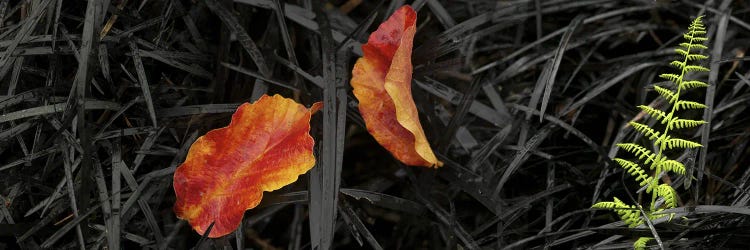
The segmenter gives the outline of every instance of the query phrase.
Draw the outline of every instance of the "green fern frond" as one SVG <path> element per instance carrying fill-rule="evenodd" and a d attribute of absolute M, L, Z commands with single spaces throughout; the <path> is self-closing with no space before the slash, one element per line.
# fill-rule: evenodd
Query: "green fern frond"
<path fill-rule="evenodd" d="M 669 64 L 680 69 L 680 74 L 672 73 L 660 74 L 659 77 L 673 83 L 672 86 L 660 86 L 654 85 L 654 90 L 671 105 L 663 109 L 659 109 L 644 105 L 638 106 L 641 110 L 664 125 L 658 132 L 655 128 L 636 122 L 629 123 L 634 129 L 650 140 L 651 144 L 646 147 L 633 143 L 618 143 L 617 146 L 635 155 L 640 161 L 633 161 L 617 158 L 613 159 L 637 181 L 641 187 L 646 187 L 646 192 L 651 194 L 650 208 L 644 211 L 645 217 L 653 220 L 667 216 L 671 218 L 675 214 L 663 214 L 659 212 L 667 208 L 675 208 L 679 202 L 679 196 L 675 189 L 666 184 L 660 182 L 660 173 L 672 173 L 682 175 L 686 173 L 685 165 L 675 160 L 669 159 L 666 150 L 702 147 L 699 143 L 684 139 L 673 138 L 673 130 L 696 127 L 706 123 L 702 120 L 680 119 L 678 111 L 690 109 L 703 109 L 708 107 L 702 103 L 680 99 L 690 89 L 710 86 L 706 83 L 697 79 L 686 79 L 688 72 L 709 71 L 709 68 L 699 65 L 695 62 L 707 59 L 707 55 L 703 53 L 708 47 L 702 44 L 707 40 L 706 30 L 701 21 L 702 17 L 697 17 L 691 24 L 687 32 L 683 34 L 684 42 L 679 44 L 675 51 L 681 58 Z M 613 209 L 628 226 L 635 227 L 643 224 L 644 220 L 641 215 L 641 204 L 629 205 L 624 203 L 615 197 L 613 202 L 599 202 L 593 207 Z M 648 237 L 641 237 L 632 245 L 637 249 L 644 249 L 652 238 Z M 663 205 L 658 205 L 657 198 L 664 201 Z M 648 165 L 651 171 L 647 172 L 644 165 Z M 652 145 L 655 151 L 648 150 Z"/>
<path fill-rule="evenodd" d="M 667 125 L 667 129 L 671 130 L 674 129 L 679 129 L 696 127 L 705 124 L 706 122 L 702 120 L 681 119 L 677 117 L 674 117 Z"/>
<path fill-rule="evenodd" d="M 704 104 L 696 102 L 683 100 L 679 100 L 674 104 L 676 107 L 676 111 L 688 109 L 702 109 L 707 107 Z"/>
<path fill-rule="evenodd" d="M 668 149 L 679 148 L 694 148 L 701 147 L 702 145 L 698 143 L 687 140 L 677 138 L 673 138 L 671 139 L 665 140 L 665 145 L 666 145 Z"/>
<path fill-rule="evenodd" d="M 677 94 L 674 92 L 665 88 L 658 86 L 655 85 L 654 88 L 657 92 L 658 93 L 670 103 L 670 104 L 675 102 L 677 98 Z M 678 79 L 678 83 L 681 82 L 681 79 Z"/>
<path fill-rule="evenodd" d="M 678 203 L 679 196 L 674 188 L 673 188 L 668 184 L 661 184 L 658 188 L 658 195 L 664 199 L 665 204 L 667 208 L 673 208 L 677 207 Z"/>
<path fill-rule="evenodd" d="M 685 168 L 684 164 L 674 160 L 667 160 L 662 162 L 661 162 L 660 166 L 662 170 L 676 173 L 682 175 L 684 175 L 686 171 Z"/>
<path fill-rule="evenodd" d="M 669 119 L 664 111 L 663 111 L 644 105 L 640 105 L 637 107 L 641 109 L 641 110 L 657 120 L 661 121 L 662 124 L 668 123 Z"/>
<path fill-rule="evenodd" d="M 627 151 L 632 153 L 640 159 L 638 160 L 644 160 L 644 164 L 649 164 L 654 162 L 658 160 L 657 155 L 655 154 L 651 151 L 637 144 L 631 143 L 618 143 L 617 146 Z M 643 159 L 646 158 L 645 160 Z"/>
<path fill-rule="evenodd" d="M 688 81 L 684 81 L 679 84 L 680 88 L 682 89 L 686 89 L 702 87 L 706 87 L 710 86 L 706 83 L 701 81 L 695 80 L 692 80 Z"/>
<path fill-rule="evenodd" d="M 634 242 L 633 247 L 637 250 L 646 249 L 647 245 L 648 242 L 654 239 L 650 237 L 640 237 Z"/>

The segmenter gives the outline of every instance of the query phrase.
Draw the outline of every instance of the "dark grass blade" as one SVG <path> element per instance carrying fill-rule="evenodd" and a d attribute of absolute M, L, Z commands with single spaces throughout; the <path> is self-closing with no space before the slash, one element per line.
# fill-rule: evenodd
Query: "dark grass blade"
<path fill-rule="evenodd" d="M 20 182 L 7 188 L 9 189 L 7 196 L 0 195 L 0 202 L 3 202 L 4 206 L 0 206 L 0 222 L 6 221 L 5 225 L 11 225 L 16 223 L 8 207 L 12 205 L 14 200 L 19 194 L 20 186 Z M 20 231 L 22 230 L 17 230 Z"/>
<path fill-rule="evenodd" d="M 158 24 L 162 21 L 162 17 L 156 17 L 144 21 L 138 24 L 133 26 L 126 30 L 122 31 L 117 31 L 113 30 L 115 34 L 114 39 L 118 40 L 123 39 L 139 31 L 147 29 L 157 25 Z"/>
<path fill-rule="evenodd" d="M 122 214 L 126 214 L 131 207 L 138 201 L 140 200 L 140 196 L 144 191 L 145 188 L 148 187 L 151 181 L 156 178 L 159 178 L 173 174 L 178 165 L 184 160 L 192 143 L 197 139 L 199 135 L 199 131 L 194 131 L 183 141 L 183 145 L 175 155 L 169 167 L 153 171 L 148 173 L 143 176 L 142 181 L 138 185 L 137 189 L 133 190 L 133 191 L 128 199 L 122 206 L 121 210 Z"/>
<path fill-rule="evenodd" d="M 529 110 L 527 107 L 513 104 L 515 105 L 510 105 L 511 108 L 530 112 L 535 115 L 541 116 L 543 120 L 546 120 L 574 135 L 580 139 L 592 149 L 592 151 L 599 153 L 602 158 L 609 164 L 614 164 L 609 160 L 605 160 L 610 158 L 600 145 L 595 142 L 588 136 L 583 132 L 577 129 L 570 124 L 555 117 L 550 115 L 540 115 L 539 111 L 535 110 Z"/>
<path fill-rule="evenodd" d="M 328 21 L 327 15 L 322 9 L 316 9 L 318 19 L 321 24 L 320 28 L 321 34 L 321 43 L 322 50 L 321 54 L 323 78 L 325 85 L 323 92 L 323 133 L 320 151 L 320 157 L 317 166 L 310 171 L 310 228 L 312 249 L 328 249 L 332 247 L 336 221 L 343 154 L 343 142 L 345 129 L 346 96 L 342 87 L 345 79 L 337 77 L 340 69 L 337 65 L 337 56 Z"/>
<path fill-rule="evenodd" d="M 73 170 L 71 166 L 73 164 L 71 160 L 68 156 L 69 152 L 64 149 L 62 149 L 64 171 L 65 175 L 65 181 L 67 189 L 67 193 L 69 198 L 69 204 L 73 215 L 76 219 L 80 217 L 79 208 L 78 209 L 79 204 L 76 198 L 76 190 L 73 184 Z M 76 234 L 79 245 L 81 249 L 85 248 L 84 236 L 80 225 L 75 225 Z M 50 237 L 46 242 L 50 242 L 49 240 L 54 237 Z M 51 244 L 55 242 L 51 242 Z"/>
<path fill-rule="evenodd" d="M 108 247 L 112 249 L 119 247 L 119 240 L 120 236 L 119 231 L 119 205 L 117 209 L 118 211 L 118 216 L 113 216 L 112 207 L 109 201 L 109 193 L 100 161 L 97 159 L 94 161 L 95 179 L 97 186 L 99 202 L 102 206 L 102 213 L 105 219 L 105 224 L 103 230 L 108 243 Z M 114 226 L 116 220 L 118 220 L 117 227 Z M 96 227 L 95 225 L 91 225 L 92 227 Z"/>
<path fill-rule="evenodd" d="M 504 57 L 501 60 L 490 63 L 480 67 L 473 72 L 473 74 L 478 74 L 496 66 L 511 62 L 516 58 L 524 53 L 537 47 L 541 44 L 557 36 L 565 34 L 572 27 L 568 26 L 559 29 L 526 45 L 519 49 L 515 50 L 511 54 Z M 598 14 L 582 20 L 582 24 L 588 24 L 593 23 L 633 12 L 646 11 L 652 8 L 651 6 L 634 6 L 632 7 L 618 9 Z M 504 17 L 510 21 L 514 21 L 520 17 L 515 16 Z M 497 15 L 502 12 L 496 12 Z"/>
<path fill-rule="evenodd" d="M 532 203 L 539 201 L 556 193 L 570 189 L 573 186 L 570 184 L 564 184 L 555 186 L 526 198 L 514 202 L 514 203 L 511 207 L 503 208 L 499 207 L 495 209 L 502 212 L 493 219 L 484 223 L 475 230 L 472 235 L 478 234 L 488 229 L 497 223 L 502 221 L 505 226 L 498 230 L 498 233 L 502 233 L 505 228 L 519 218 L 515 216 L 523 213 L 523 210 L 528 209 L 529 206 L 532 206 Z"/>
<path fill-rule="evenodd" d="M 340 193 L 349 196 L 358 200 L 364 200 L 377 206 L 397 211 L 414 214 L 421 214 L 425 208 L 420 204 L 410 200 L 381 193 L 365 190 L 342 188 Z"/>
<path fill-rule="evenodd" d="M 129 46 L 131 50 L 133 61 L 136 71 L 144 100 L 146 104 L 152 123 L 154 127 L 158 127 L 156 117 L 156 113 L 154 109 L 154 105 L 153 100 L 151 96 L 151 92 L 145 70 L 141 58 L 137 44 L 133 41 L 129 41 Z"/>
<path fill-rule="evenodd" d="M 378 250 L 382 250 L 383 248 L 377 241 L 361 220 L 351 205 L 344 199 L 341 199 L 341 206 L 337 209 L 339 209 L 345 222 L 349 225 L 350 229 L 360 245 L 362 246 L 361 238 L 364 238 L 368 243 L 372 249 Z"/>
<path fill-rule="evenodd" d="M 486 95 L 495 111 L 498 112 L 501 119 L 506 120 L 511 120 L 511 116 L 506 106 L 505 102 L 492 85 L 485 85 L 482 87 L 484 95 Z"/>
<path fill-rule="evenodd" d="M 639 71 L 653 67 L 661 64 L 661 62 L 644 62 L 646 63 L 637 64 L 624 69 L 618 74 L 611 78 L 607 79 L 603 79 L 603 83 L 598 84 L 594 84 L 595 87 L 589 91 L 584 93 L 586 94 L 578 100 L 567 106 L 560 114 L 566 114 L 569 112 L 579 108 L 601 94 L 601 93 L 610 88 L 624 79 Z"/>
<path fill-rule="evenodd" d="M 538 105 L 539 105 L 539 101 L 543 94 L 547 88 L 550 82 L 555 83 L 549 80 L 550 78 L 554 79 L 554 76 L 552 75 L 554 66 L 554 61 L 548 60 L 544 65 L 542 69 L 539 77 L 533 89 L 529 102 L 528 107 L 535 110 Z M 532 116 L 530 112 L 527 112 L 525 119 L 529 120 Z"/>
<path fill-rule="evenodd" d="M 227 113 L 231 113 L 235 112 L 237 108 L 241 104 L 207 104 L 203 105 L 199 105 L 185 106 L 172 108 L 168 108 L 160 109 L 156 111 L 157 117 L 162 118 L 185 116 L 204 114 Z"/>
<path fill-rule="evenodd" d="M 269 83 L 289 89 L 295 91 L 299 91 L 299 89 L 293 86 L 283 83 L 279 81 L 269 79 L 251 70 L 246 69 L 239 66 L 234 65 L 226 63 L 222 63 L 222 66 L 243 74 L 262 80 Z"/>
<path fill-rule="evenodd" d="M 204 0 L 209 9 L 216 14 L 231 32 L 238 37 L 238 41 L 246 52 L 250 55 L 252 59 L 263 76 L 270 77 L 271 72 L 262 54 L 255 43 L 239 22 L 236 16 L 229 11 L 226 7 L 218 3 L 217 0 Z"/>
<path fill-rule="evenodd" d="M 443 5 L 439 2 L 436 0 L 427 0 L 427 5 L 433 14 L 437 17 L 438 21 L 442 24 L 444 28 L 448 29 L 451 28 L 456 25 L 456 21 L 450 15 Z"/>
<path fill-rule="evenodd" d="M 693 214 L 718 213 L 726 213 L 746 215 L 750 215 L 750 208 L 744 207 L 734 206 L 712 205 L 699 205 L 697 206 L 690 206 L 674 208 L 670 209 L 666 209 L 660 212 L 666 214 L 675 213 L 676 216 L 683 216 Z"/>
<path fill-rule="evenodd" d="M 433 201 L 422 195 L 423 191 L 418 191 L 416 196 L 420 201 L 439 221 L 441 223 L 451 229 L 456 237 L 464 244 L 463 247 L 470 249 L 479 249 L 478 245 L 473 238 L 460 223 L 456 221 L 454 216 L 450 214 Z M 425 183 L 429 183 L 427 175 L 422 175 L 419 180 L 412 183 L 414 185 L 425 186 L 421 188 L 423 189 L 429 185 Z M 412 172 L 407 168 L 407 172 L 413 180 L 415 178 Z M 416 191 L 420 189 L 420 187 L 415 187 Z"/>
<path fill-rule="evenodd" d="M 104 44 L 99 44 L 98 51 L 97 56 L 98 54 L 98 60 L 100 67 L 101 72 L 102 74 L 105 78 L 108 83 L 112 83 L 112 79 L 111 72 L 108 55 L 108 50 L 106 45 Z"/>
<path fill-rule="evenodd" d="M 284 66 L 294 71 L 298 74 L 302 76 L 309 81 L 313 83 L 317 86 L 321 88 L 325 88 L 325 84 L 323 81 L 325 80 L 320 76 L 316 76 L 309 73 L 305 71 L 288 61 L 280 57 L 276 56 L 274 56 L 274 60 Z"/>
<path fill-rule="evenodd" d="M 395 9 L 397 9 L 405 4 L 405 0 L 393 0 L 395 1 L 391 1 L 382 17 L 381 23 L 383 22 L 397 10 Z M 412 4 L 412 7 L 418 12 L 421 6 L 419 5 Z"/>
<path fill-rule="evenodd" d="M 203 249 L 203 246 L 207 240 L 210 233 L 215 223 L 216 222 L 212 222 L 207 228 L 203 235 L 202 235 L 200 239 L 192 249 Z"/>
<path fill-rule="evenodd" d="M 123 239 L 126 239 L 131 241 L 139 245 L 144 247 L 152 243 L 149 239 L 140 235 L 134 233 L 128 232 L 123 232 L 122 235 Z M 91 224 L 91 228 L 100 231 L 104 233 L 106 230 L 106 226 L 98 224 Z"/>
<path fill-rule="evenodd" d="M 283 6 L 285 16 L 290 20 L 311 31 L 318 33 L 320 32 L 320 25 L 315 21 L 316 13 L 309 9 L 307 9 L 297 5 L 288 3 L 284 3 Z M 336 27 L 337 23 L 332 23 L 334 29 L 331 30 L 334 40 L 341 44 L 337 47 L 336 52 L 343 48 L 348 48 L 355 54 L 361 56 L 362 54 L 359 42 L 350 40 L 352 35 L 362 31 L 357 29 L 348 36 L 337 29 L 342 27 Z M 235 2 L 246 4 L 266 9 L 276 10 L 274 0 L 235 0 Z M 312 68 L 319 68 L 319 66 L 315 66 Z"/>
<path fill-rule="evenodd" d="M 568 27 L 567 31 L 563 35 L 559 45 L 557 47 L 555 56 L 551 59 L 552 61 L 552 65 L 550 71 L 542 76 L 546 77 L 540 81 L 544 86 L 544 92 L 540 109 L 540 113 L 544 114 L 547 108 L 552 91 L 559 68 L 563 58 L 563 55 L 570 40 L 574 32 L 580 26 L 583 21 L 583 16 L 578 14 L 571 22 Z M 543 116 L 540 116 L 540 123 L 543 119 Z M 535 107 L 535 105 L 531 107 Z"/>
<path fill-rule="evenodd" d="M 64 204 L 58 204 L 58 206 L 53 206 L 53 209 L 45 216 L 41 220 L 37 221 L 34 225 L 22 234 L 16 238 L 16 242 L 24 242 L 34 234 L 40 230 L 44 227 L 53 222 L 53 220 L 57 219 L 56 216 L 59 216 L 65 209 Z"/>
<path fill-rule="evenodd" d="M 11 80 L 9 84 L 8 91 L 8 95 L 13 95 L 15 92 L 20 77 L 21 71 L 21 69 L 24 65 L 24 57 L 18 57 L 14 63 L 13 69 L 11 73 Z"/>
<path fill-rule="evenodd" d="M 711 42 L 712 49 L 710 57 L 710 69 L 708 83 L 709 85 L 706 90 L 705 99 L 703 103 L 706 107 L 702 118 L 706 123 L 701 128 L 701 145 L 697 165 L 697 183 L 702 183 L 704 173 L 706 165 L 713 117 L 714 103 L 717 85 L 719 84 L 718 78 L 719 72 L 719 65 L 718 61 L 721 59 L 727 30 L 728 20 L 730 13 L 724 13 L 720 16 L 717 16 L 718 27 L 717 27 L 714 39 L 710 40 Z M 695 192 L 700 193 L 699 191 L 700 185 L 695 185 Z"/>
<path fill-rule="evenodd" d="M 466 164 L 469 169 L 476 171 L 487 159 L 492 153 L 496 151 L 498 147 L 502 145 L 513 129 L 513 125 L 509 124 L 502 129 L 497 132 L 490 140 L 484 143 L 482 147 L 475 151 L 473 156 L 470 161 Z"/>
<path fill-rule="evenodd" d="M 114 145 L 112 146 L 111 159 L 112 168 L 111 179 L 111 194 L 112 198 L 111 205 L 112 212 L 108 232 L 111 236 L 108 241 L 108 244 L 111 249 L 115 249 L 120 247 L 121 216 L 120 211 L 122 203 L 121 200 L 121 171 L 123 163 L 122 160 L 121 140 L 118 138 L 114 140 Z M 133 44 L 131 42 L 131 50 Z"/>
<path fill-rule="evenodd" d="M 414 80 L 415 85 L 436 96 L 457 105 L 458 105 L 463 95 L 459 92 L 441 83 L 428 78 L 426 81 Z M 497 126 L 505 123 L 501 116 L 490 107 L 478 101 L 474 100 L 469 107 L 469 112 Z"/>
<path fill-rule="evenodd" d="M 61 112 L 65 112 L 67 108 L 65 103 L 56 104 L 36 107 L 14 112 L 10 113 L 0 116 L 0 123 L 31 117 Z M 84 104 L 83 108 L 90 110 L 94 109 L 98 109 L 111 110 L 115 111 L 120 109 L 120 104 L 113 102 L 106 101 L 90 100 Z"/>
<path fill-rule="evenodd" d="M 126 213 L 120 211 L 122 206 L 120 197 L 121 183 L 121 178 L 124 179 L 127 185 L 126 189 L 133 190 L 137 190 L 139 185 L 131 171 L 122 159 L 122 154 L 121 145 L 118 138 L 112 146 L 106 142 L 101 143 L 111 152 L 112 180 L 112 214 L 118 218 L 112 218 L 112 227 L 118 227 L 117 231 L 120 231 L 121 225 L 126 225 L 129 221 Z M 153 211 L 150 207 L 145 198 L 139 197 L 137 201 L 138 207 L 146 219 L 146 223 L 154 235 L 157 248 L 162 249 L 166 248 L 166 243 L 157 222 Z"/>
<path fill-rule="evenodd" d="M 149 150 L 154 144 L 164 130 L 166 128 L 162 127 L 155 131 L 151 131 L 146 139 L 144 140 L 139 149 L 139 151 L 143 152 Z M 136 172 L 143 161 L 145 159 L 146 155 L 142 153 L 138 153 L 133 161 L 132 166 L 133 164 L 132 172 Z"/>
<path fill-rule="evenodd" d="M 47 95 L 51 92 L 50 88 L 43 87 L 41 88 L 37 88 L 27 91 L 13 95 L 0 96 L 0 111 L 23 102 L 31 102 L 41 98 Z"/>
<path fill-rule="evenodd" d="M 46 8 L 51 2 L 51 0 L 45 0 L 36 5 L 35 5 L 31 12 L 29 20 L 27 18 L 16 34 L 16 35 L 12 42 L 0 56 L 0 79 L 3 79 L 14 64 L 14 61 L 17 59 L 12 55 L 22 41 L 34 30 L 37 24 L 43 15 L 42 14 L 48 9 Z"/>
<path fill-rule="evenodd" d="M 143 96 L 138 96 L 125 104 L 115 114 L 111 116 L 107 122 L 103 125 L 101 127 L 97 133 L 94 137 L 97 138 L 101 136 L 101 135 L 109 126 L 125 112 L 131 107 L 135 104 L 143 100 Z"/>
<path fill-rule="evenodd" d="M 500 180 L 497 185 L 496 185 L 492 196 L 495 197 L 499 196 L 500 192 L 507 181 L 514 172 L 528 159 L 530 150 L 537 148 L 549 135 L 555 127 L 555 125 L 550 123 L 542 128 L 532 137 L 527 141 L 521 150 L 517 152 L 513 159 L 503 172 Z"/>
<path fill-rule="evenodd" d="M 386 0 L 380 0 L 374 8 L 376 11 L 370 12 L 363 22 L 361 22 L 353 32 L 347 35 L 346 39 L 342 41 L 337 41 L 340 43 L 335 50 L 339 53 L 345 45 L 350 44 L 351 39 L 354 39 L 354 44 L 358 44 L 355 42 L 361 40 L 360 38 L 374 22 L 378 14 L 378 11 Z M 359 46 L 353 46 L 353 50 L 357 50 Z"/>
<path fill-rule="evenodd" d="M 135 135 L 148 134 L 157 130 L 153 127 L 149 126 L 143 127 L 137 127 L 124 129 L 120 129 L 108 131 L 106 131 L 96 137 L 92 138 L 95 141 L 105 140 L 115 138 L 122 137 L 131 136 Z"/>
<path fill-rule="evenodd" d="M 49 248 L 64 236 L 68 232 L 75 227 L 77 227 L 93 213 L 97 211 L 102 204 L 97 205 L 91 206 L 83 213 L 82 213 L 66 224 L 45 240 L 41 245 L 42 248 Z"/>
<path fill-rule="evenodd" d="M 78 173 L 81 178 L 81 182 L 80 187 L 77 191 L 78 201 L 78 207 L 82 209 L 89 208 L 90 192 L 92 185 L 92 164 L 91 160 L 92 154 L 91 139 L 86 117 L 86 99 L 90 80 L 93 78 L 92 73 L 92 63 L 95 59 L 96 50 L 98 41 L 96 34 L 97 21 L 101 12 L 100 5 L 94 0 L 89 0 L 87 4 L 81 37 L 79 65 L 75 78 L 75 82 L 76 88 L 75 97 L 78 102 L 76 106 L 77 120 L 77 131 L 80 143 L 83 147 L 83 151 L 81 157 L 81 166 Z M 81 240 L 88 238 L 89 234 L 88 219 L 82 219 L 82 226 L 76 225 L 76 229 L 81 231 Z M 48 239 L 45 243 L 52 242 Z M 79 247 L 86 248 L 83 244 Z M 94 209 L 88 209 L 90 213 Z"/>
<path fill-rule="evenodd" d="M 281 34 L 283 42 L 289 61 L 294 65 L 299 65 L 297 58 L 290 36 L 290 32 L 286 24 L 284 6 L 280 0 L 273 0 L 276 19 L 280 29 L 279 33 Z"/>
<path fill-rule="evenodd" d="M 445 129 L 445 134 L 443 134 L 436 146 L 437 146 L 439 152 L 445 152 L 450 144 L 452 140 L 455 136 L 456 131 L 461 124 L 460 123 L 465 120 L 465 117 L 470 109 L 470 108 L 475 101 L 477 94 L 480 92 L 481 88 L 484 84 L 484 78 L 478 75 L 472 82 L 467 92 L 462 95 L 457 109 Z"/>
<path fill-rule="evenodd" d="M 0 144 L 1 146 L 3 142 L 6 142 L 11 139 L 17 136 L 27 130 L 31 128 L 36 122 L 32 121 L 28 121 L 17 125 L 15 125 L 8 129 L 0 131 Z"/>
<path fill-rule="evenodd" d="M 144 57 L 151 58 L 171 66 L 182 70 L 190 74 L 193 74 L 197 76 L 201 77 L 205 79 L 213 79 L 213 75 L 205 69 L 197 65 L 193 64 L 187 64 L 173 58 L 166 57 L 161 54 L 146 50 L 138 50 L 138 53 Z"/>
<path fill-rule="evenodd" d="M 444 161 L 446 168 L 438 172 L 438 175 L 450 183 L 452 187 L 459 189 L 468 194 L 478 202 L 482 204 L 486 209 L 496 215 L 497 213 L 497 208 L 501 207 L 506 204 L 501 200 L 491 195 L 492 191 L 485 182 L 486 182 L 488 178 L 469 170 L 455 162 L 449 160 L 444 157 L 439 158 Z"/>
<path fill-rule="evenodd" d="M 201 34 L 196 24 L 190 14 L 191 13 L 186 13 L 187 11 L 180 1 L 171 1 L 175 9 L 176 15 L 181 16 L 184 23 L 193 40 L 198 48 L 202 50 L 207 50 L 207 44 L 205 40 Z"/>

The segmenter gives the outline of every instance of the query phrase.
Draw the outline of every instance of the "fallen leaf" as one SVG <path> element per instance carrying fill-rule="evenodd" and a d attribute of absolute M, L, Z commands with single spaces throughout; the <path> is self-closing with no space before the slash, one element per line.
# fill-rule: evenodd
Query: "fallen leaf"
<path fill-rule="evenodd" d="M 353 69 L 351 83 L 354 94 L 359 101 L 359 109 L 366 124 L 367 129 L 379 143 L 404 164 L 416 166 L 437 167 L 442 166 L 442 162 L 438 161 L 429 145 L 421 125 L 411 91 L 412 66 L 411 61 L 412 45 L 416 28 L 416 13 L 410 6 L 406 5 L 400 8 L 383 23 L 370 36 L 367 43 L 362 46 L 364 56 L 358 59 Z"/>
<path fill-rule="evenodd" d="M 317 103 L 308 109 L 292 100 L 279 95 L 269 96 L 265 95 L 253 104 L 245 103 L 239 106 L 228 126 L 210 131 L 196 140 L 191 147 L 184 163 L 175 170 L 173 183 L 177 199 L 174 208 L 177 217 L 187 220 L 196 232 L 202 235 L 211 223 L 215 223 L 208 237 L 220 237 L 230 233 L 238 227 L 246 210 L 256 207 L 260 202 L 264 191 L 273 191 L 291 183 L 314 166 L 315 159 L 312 153 L 314 142 L 313 138 L 309 135 L 311 114 L 320 109 L 322 103 Z"/>

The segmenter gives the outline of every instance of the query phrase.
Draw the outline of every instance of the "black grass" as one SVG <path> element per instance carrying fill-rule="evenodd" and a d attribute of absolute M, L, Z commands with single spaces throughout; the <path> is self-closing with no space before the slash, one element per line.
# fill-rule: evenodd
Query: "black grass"
<path fill-rule="evenodd" d="M 747 51 L 750 40 L 750 1 L 639 0 L 479 1 L 418 0 L 414 1 L 303 0 L 33 1 L 0 0 L 0 249 L 408 249 L 629 248 L 634 237 L 659 235 L 655 248 L 744 248 L 748 239 L 750 192 L 750 72 Z M 174 217 L 172 175 L 197 137 L 212 129 L 225 126 L 237 106 L 266 94 L 281 94 L 308 106 L 320 100 L 325 106 L 311 121 L 317 165 L 295 184 L 265 195 L 260 207 L 247 212 L 238 231 L 217 240 L 195 233 L 187 222 Z M 696 75 L 711 84 L 706 93 L 687 96 L 710 107 L 687 115 L 710 123 L 679 136 L 701 141 L 704 147 L 674 155 L 688 166 L 687 177 L 665 176 L 680 193 L 681 203 L 671 221 L 661 217 L 640 228 L 626 228 L 611 212 L 588 209 L 593 203 L 612 196 L 639 198 L 639 194 L 610 159 L 619 154 L 615 143 L 643 139 L 625 123 L 644 118 L 634 106 L 642 104 L 658 107 L 662 102 L 646 103 L 674 55 L 671 50 L 693 17 L 704 14 L 709 33 L 710 72 Z M 445 166 L 436 170 L 401 165 L 368 134 L 349 86 L 351 69 L 370 33 L 402 4 L 411 4 L 419 13 L 412 61 L 415 65 L 412 90 L 428 140 Z"/>

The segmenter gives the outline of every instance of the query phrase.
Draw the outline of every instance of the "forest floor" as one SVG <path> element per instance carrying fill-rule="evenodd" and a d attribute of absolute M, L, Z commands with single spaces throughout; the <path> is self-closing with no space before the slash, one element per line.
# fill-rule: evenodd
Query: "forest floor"
<path fill-rule="evenodd" d="M 0 0 L 0 249 L 192 249 L 503 249 L 630 248 L 637 237 L 659 237 L 648 245 L 655 248 L 745 248 L 750 237 L 750 71 L 745 54 L 750 44 L 750 1 L 636 0 L 458 0 L 372 1 L 350 0 L 210 0 L 118 1 Z M 226 126 L 236 107 L 266 94 L 281 94 L 308 107 L 314 102 L 327 101 L 326 115 L 314 115 L 311 123 L 318 165 L 292 185 L 265 194 L 259 207 L 246 212 L 238 231 L 217 239 L 202 237 L 174 214 L 173 174 L 194 141 L 209 130 Z M 677 189 L 678 203 L 671 220 L 660 219 L 636 228 L 626 227 L 614 211 L 590 208 L 594 203 L 619 198 L 629 204 L 648 204 L 650 199 L 612 158 L 635 158 L 615 145 L 624 142 L 649 142 L 627 125 L 629 121 L 649 122 L 637 105 L 664 106 L 654 88 L 666 82 L 658 75 L 675 71 L 668 63 L 680 56 L 674 52 L 693 18 L 702 15 L 707 28 L 706 59 L 699 63 L 710 70 L 689 75 L 711 86 L 690 91 L 683 97 L 706 105 L 706 109 L 686 111 L 679 116 L 708 122 L 703 126 L 681 130 L 673 136 L 699 142 L 703 147 L 671 151 L 665 155 L 684 164 L 685 175 L 670 173 L 658 179 Z M 377 143 L 367 131 L 349 84 L 352 68 L 369 34 L 402 4 L 411 4 L 418 14 L 414 43 L 412 93 L 427 137 L 443 168 L 404 166 Z"/>

